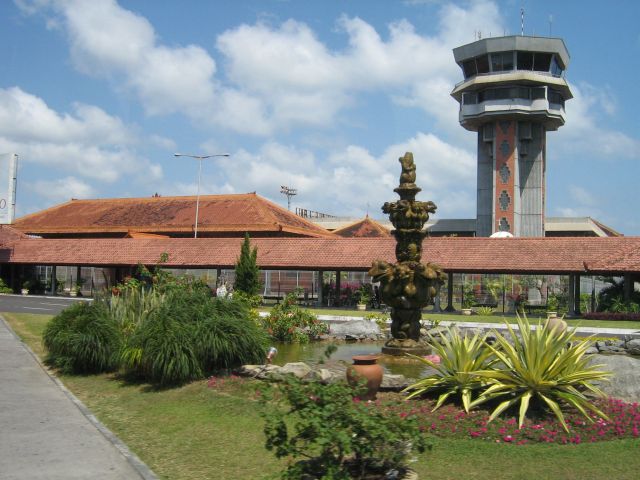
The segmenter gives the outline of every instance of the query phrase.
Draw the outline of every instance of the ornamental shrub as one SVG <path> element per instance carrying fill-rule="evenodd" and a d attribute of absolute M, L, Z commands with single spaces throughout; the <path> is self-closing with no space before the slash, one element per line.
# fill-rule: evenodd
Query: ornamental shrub
<path fill-rule="evenodd" d="M 576 408 L 588 421 L 593 422 L 588 410 L 603 418 L 607 418 L 585 394 L 585 390 L 603 397 L 602 393 L 592 382 L 605 380 L 610 376 L 610 372 L 598 370 L 603 365 L 593 365 L 586 352 L 590 344 L 589 339 L 576 340 L 575 329 L 562 329 L 539 325 L 532 331 L 526 316 L 517 316 L 519 331 L 517 335 L 507 322 L 510 340 L 497 331 L 492 332 L 496 339 L 495 344 L 487 346 L 498 359 L 499 368 L 478 371 L 474 373 L 487 383 L 487 387 L 470 406 L 474 406 L 490 400 L 498 399 L 502 400 L 490 416 L 489 422 L 507 409 L 519 405 L 519 426 L 522 426 L 530 404 L 535 403 L 538 408 L 547 408 L 555 414 L 564 429 L 569 430 L 562 411 L 565 406 Z"/>
<path fill-rule="evenodd" d="M 257 264 L 257 247 L 251 248 L 250 239 L 248 233 L 245 233 L 245 237 L 241 247 L 240 255 L 235 266 L 235 277 L 234 290 L 243 292 L 251 296 L 259 294 L 262 286 L 259 277 L 259 268 Z"/>
<path fill-rule="evenodd" d="M 486 335 L 477 334 L 473 336 L 463 334 L 456 328 L 447 328 L 447 335 L 442 336 L 442 342 L 437 341 L 433 336 L 429 335 L 430 340 L 434 353 L 439 356 L 439 363 L 435 363 L 430 358 L 413 356 L 419 361 L 435 369 L 434 373 L 407 387 L 404 391 L 410 391 L 409 398 L 421 395 L 427 392 L 435 391 L 441 394 L 433 410 L 439 409 L 450 396 L 459 396 L 466 412 L 468 413 L 472 399 L 472 394 L 483 387 L 483 380 L 476 375 L 478 371 L 491 368 L 496 361 L 495 357 L 485 342 Z"/>
<path fill-rule="evenodd" d="M 0 293 L 13 293 L 13 289 L 8 286 L 7 285 L 4 280 L 0 277 Z"/>
<path fill-rule="evenodd" d="M 117 355 L 121 345 L 121 333 L 116 323 L 110 315 L 106 305 L 100 302 L 93 303 L 79 302 L 62 311 L 47 324 L 43 334 L 43 343 L 48 352 L 45 362 L 65 373 L 95 373 L 113 370 L 117 367 Z"/>
<path fill-rule="evenodd" d="M 329 329 L 328 325 L 322 322 L 313 314 L 307 310 L 300 308 L 297 303 L 297 298 L 300 290 L 296 290 L 295 292 L 287 294 L 281 303 L 273 307 L 268 317 L 265 318 L 264 323 L 267 332 L 273 339 L 283 342 L 307 343 L 312 339 L 317 339 L 320 335 L 328 333 Z"/>
<path fill-rule="evenodd" d="M 251 318 L 248 304 L 244 300 L 211 298 L 209 290 L 182 288 L 170 291 L 161 306 L 149 314 L 148 318 L 140 323 L 122 352 L 122 361 L 129 372 L 139 375 L 149 381 L 163 385 L 183 383 L 192 379 L 201 378 L 207 373 L 248 363 L 263 362 L 268 340 L 265 333 Z"/>
<path fill-rule="evenodd" d="M 287 458 L 291 461 L 281 475 L 282 479 L 297 480 L 304 478 L 340 480 L 386 478 L 403 478 L 412 452 L 424 452 L 428 445 L 418 426 L 416 419 L 397 415 L 387 415 L 375 405 L 354 400 L 352 388 L 343 383 L 326 385 L 316 382 L 305 382 L 292 376 L 286 376 L 281 383 L 263 389 L 259 399 L 263 408 L 261 414 L 265 421 L 266 448 L 280 458 Z"/>

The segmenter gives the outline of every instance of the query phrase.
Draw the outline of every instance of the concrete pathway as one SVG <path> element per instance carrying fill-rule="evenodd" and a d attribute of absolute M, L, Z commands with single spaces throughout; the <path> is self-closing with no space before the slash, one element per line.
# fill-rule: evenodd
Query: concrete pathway
<path fill-rule="evenodd" d="M 98 480 L 143 479 L 149 480 L 158 478 L 109 431 L 56 379 L 47 374 L 30 351 L 14 334 L 0 316 L 0 476 L 3 480 L 16 479 L 35 480 L 39 479 L 54 480 L 91 479 Z"/>

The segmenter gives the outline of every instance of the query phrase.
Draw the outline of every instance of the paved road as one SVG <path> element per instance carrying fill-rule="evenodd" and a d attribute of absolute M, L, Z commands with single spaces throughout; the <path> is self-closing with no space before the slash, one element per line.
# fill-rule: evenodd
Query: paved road
<path fill-rule="evenodd" d="M 24 296 L 20 295 L 0 295 L 0 312 L 29 313 L 44 314 L 55 315 L 73 303 L 80 301 L 87 301 L 82 299 L 65 297 L 51 297 L 31 295 Z"/>
<path fill-rule="evenodd" d="M 89 411 L 58 382 L 50 377 L 0 317 L 0 477 L 4 480 L 63 480 L 90 479 L 107 480 L 152 479 L 156 478 L 136 457 L 132 457 L 124 445 L 92 417 Z"/>

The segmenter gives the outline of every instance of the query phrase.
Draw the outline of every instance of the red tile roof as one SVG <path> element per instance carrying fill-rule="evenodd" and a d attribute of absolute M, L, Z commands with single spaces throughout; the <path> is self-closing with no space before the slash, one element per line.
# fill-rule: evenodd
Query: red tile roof
<path fill-rule="evenodd" d="M 427 238 L 423 245 L 423 261 L 437 263 L 448 272 L 489 273 L 554 273 L 619 274 L 627 272 L 640 273 L 640 237 L 524 238 L 503 239 L 451 237 Z M 169 256 L 167 267 L 232 267 L 239 255 L 242 238 L 163 239 L 159 238 L 105 239 L 30 239 L 14 240 L 0 250 L 0 262 L 40 264 L 102 266 L 155 264 L 165 251 Z M 252 238 L 252 243 L 258 247 L 258 264 L 264 269 L 367 270 L 375 259 L 395 261 L 395 240 L 391 238 L 281 238 Z"/>
<path fill-rule="evenodd" d="M 0 225 L 0 246 L 4 244 L 13 242 L 20 239 L 27 238 L 29 237 L 17 229 L 10 225 Z"/>
<path fill-rule="evenodd" d="M 178 197 L 164 197 L 74 200 L 20 218 L 15 221 L 14 227 L 26 233 L 48 236 L 90 236 L 94 237 L 119 235 L 124 236 L 129 232 L 139 232 L 175 235 L 193 234 L 196 202 L 196 196 Z M 199 236 L 227 234 L 238 234 L 263 232 L 269 234 L 284 234 L 312 237 L 333 237 L 331 233 L 312 223 L 253 193 L 226 195 L 201 195 L 199 200 L 198 227 Z"/>
<path fill-rule="evenodd" d="M 366 217 L 353 223 L 337 229 L 333 231 L 334 234 L 345 238 L 371 238 L 390 237 L 391 235 L 390 231 L 379 223 L 366 216 Z"/>

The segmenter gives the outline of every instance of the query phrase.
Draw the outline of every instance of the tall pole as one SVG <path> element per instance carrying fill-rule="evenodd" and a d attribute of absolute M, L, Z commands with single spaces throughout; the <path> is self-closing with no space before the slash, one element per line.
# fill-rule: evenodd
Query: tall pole
<path fill-rule="evenodd" d="M 198 228 L 199 203 L 200 188 L 201 180 L 202 163 L 203 159 L 199 157 L 198 161 L 199 165 L 198 176 L 197 190 L 196 203 L 195 222 L 194 229 L 194 238 L 197 238 Z"/>
<path fill-rule="evenodd" d="M 187 157 L 192 158 L 198 160 L 199 164 L 198 175 L 197 189 L 196 202 L 195 221 L 194 228 L 194 238 L 197 238 L 198 229 L 199 207 L 200 186 L 201 182 L 202 160 L 215 157 L 228 157 L 231 155 L 227 153 L 222 154 L 200 155 L 187 154 L 175 153 L 174 156 L 177 157 Z"/>
<path fill-rule="evenodd" d="M 297 195 L 297 189 L 282 185 L 280 193 L 284 194 L 287 198 L 287 202 L 288 210 L 290 210 L 291 198 L 293 196 Z"/>

